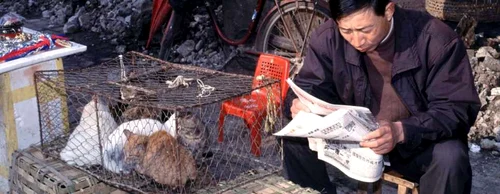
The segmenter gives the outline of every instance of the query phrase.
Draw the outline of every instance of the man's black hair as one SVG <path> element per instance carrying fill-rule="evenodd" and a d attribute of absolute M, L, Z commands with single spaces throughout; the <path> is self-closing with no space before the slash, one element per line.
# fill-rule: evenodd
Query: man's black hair
<path fill-rule="evenodd" d="M 383 16 L 385 13 L 385 9 L 386 5 L 391 1 L 389 0 L 330 0 L 329 3 L 332 18 L 336 20 L 338 20 L 353 13 L 366 8 L 372 8 L 377 16 Z"/>

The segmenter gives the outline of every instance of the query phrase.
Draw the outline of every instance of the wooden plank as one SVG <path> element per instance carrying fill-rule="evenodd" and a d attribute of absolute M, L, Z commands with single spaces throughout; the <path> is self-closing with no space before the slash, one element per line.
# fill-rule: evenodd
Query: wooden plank
<path fill-rule="evenodd" d="M 385 173 L 383 175 L 383 180 L 394 183 L 398 185 L 401 185 L 407 188 L 411 189 L 416 188 L 417 185 L 414 183 L 409 181 L 392 175 Z"/>
<path fill-rule="evenodd" d="M 407 194 L 407 188 L 401 185 L 398 185 L 398 194 Z"/>

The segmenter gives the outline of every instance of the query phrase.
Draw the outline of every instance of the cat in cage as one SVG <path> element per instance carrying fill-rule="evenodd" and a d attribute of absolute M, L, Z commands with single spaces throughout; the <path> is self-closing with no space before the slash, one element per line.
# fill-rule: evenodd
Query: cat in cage
<path fill-rule="evenodd" d="M 161 122 L 155 119 L 145 118 L 128 121 L 122 124 L 110 134 L 105 142 L 103 153 L 104 153 L 104 167 L 111 172 L 129 174 L 134 167 L 124 164 L 124 154 L 123 150 L 125 145 L 126 137 L 123 131 L 128 130 L 136 134 L 149 136 L 156 132 L 161 130 L 165 131 L 173 137 L 193 155 L 197 159 L 201 159 L 212 154 L 208 152 L 208 138 L 209 132 L 205 125 L 197 115 L 188 111 L 173 113 L 166 122 L 162 124 Z M 175 127 L 177 122 L 180 127 Z M 141 113 L 145 111 L 137 111 Z"/>
<path fill-rule="evenodd" d="M 169 119 L 163 124 L 170 129 L 169 133 L 179 141 L 183 146 L 187 147 L 189 151 L 191 151 L 194 156 L 201 157 L 207 157 L 212 155 L 208 151 L 208 140 L 209 132 L 206 126 L 199 116 L 190 111 L 178 111 L 170 115 Z M 165 116 L 169 114 L 168 111 L 163 110 L 158 108 L 152 108 L 140 106 L 136 106 L 134 107 L 130 107 L 125 110 L 122 115 L 122 118 L 127 121 L 131 120 L 148 118 L 162 120 Z M 176 125 L 175 119 L 179 125 L 177 131 L 172 129 L 176 129 L 175 123 Z"/>
<path fill-rule="evenodd" d="M 102 165 L 107 169 L 113 172 L 118 173 L 123 172 L 128 173 L 130 170 L 123 168 L 123 155 L 122 151 L 125 143 L 125 137 L 123 133 L 124 128 L 129 128 L 137 133 L 142 133 L 148 135 L 161 129 L 168 129 L 169 127 L 165 128 L 161 122 L 153 119 L 140 119 L 123 123 L 119 127 L 112 115 L 108 104 L 101 98 L 94 94 L 91 101 L 84 106 L 79 123 L 69 137 L 65 146 L 60 153 L 60 158 L 68 164 L 81 166 Z M 103 146 L 103 155 L 102 157 L 99 143 Z M 104 161 L 104 164 L 101 163 L 101 157 Z"/>
<path fill-rule="evenodd" d="M 177 131 L 173 131 L 175 137 L 176 137 L 180 144 L 187 148 L 196 159 L 202 159 L 206 157 L 210 157 L 211 155 L 208 148 L 209 144 L 209 133 L 208 129 L 199 116 L 189 111 L 182 111 L 184 112 L 179 112 L 173 115 L 179 115 L 177 121 L 179 125 Z M 175 123 L 171 123 L 170 126 L 173 126 L 173 129 L 176 129 Z"/>
<path fill-rule="evenodd" d="M 124 163 L 134 168 L 136 172 L 149 176 L 159 183 L 176 188 L 184 186 L 188 180 L 195 180 L 197 176 L 197 170 L 195 160 L 189 151 L 179 144 L 175 138 L 164 130 L 160 130 L 149 136 L 136 134 L 128 130 L 123 130 L 124 133 L 127 139 L 124 149 L 125 158 L 124 159 Z"/>
<path fill-rule="evenodd" d="M 154 119 L 138 115 L 134 116 L 142 119 L 131 120 L 118 125 L 110 112 L 109 105 L 100 98 L 94 95 L 92 99 L 88 104 L 84 106 L 79 124 L 70 136 L 66 146 L 60 153 L 60 157 L 69 164 L 82 166 L 101 165 L 110 172 L 128 174 L 133 170 L 133 166 L 124 165 L 124 155 L 123 150 L 125 145 L 126 137 L 124 133 L 125 129 L 140 135 L 150 135 L 157 131 L 164 130 L 177 140 L 180 144 L 187 148 L 195 158 L 204 157 L 211 154 L 207 154 L 208 130 L 201 120 L 197 115 L 187 111 L 171 115 L 165 123 L 161 123 L 154 114 L 150 114 Z M 137 111 L 137 109 L 131 112 L 134 114 L 148 112 L 146 111 Z M 102 156 L 99 147 L 99 141 L 103 144 Z M 178 131 L 176 131 L 175 123 L 179 124 Z M 101 164 L 101 156 L 103 158 L 104 164 Z M 99 127 L 96 125 L 99 120 Z M 100 141 L 99 134 L 98 130 L 100 130 Z M 161 111 L 156 112 L 161 114 Z"/>
<path fill-rule="evenodd" d="M 130 173 L 134 169 L 130 166 L 124 165 L 124 155 L 123 150 L 126 141 L 126 137 L 124 131 L 128 130 L 134 133 L 142 135 L 150 135 L 157 131 L 164 130 L 168 132 L 168 133 L 172 133 L 169 126 L 164 126 L 164 124 L 157 120 L 153 119 L 139 119 L 135 120 L 129 121 L 123 123 L 114 130 L 107 138 L 104 143 L 103 150 L 104 164 L 103 166 L 108 170 L 115 173 L 121 173 L 126 174 Z"/>

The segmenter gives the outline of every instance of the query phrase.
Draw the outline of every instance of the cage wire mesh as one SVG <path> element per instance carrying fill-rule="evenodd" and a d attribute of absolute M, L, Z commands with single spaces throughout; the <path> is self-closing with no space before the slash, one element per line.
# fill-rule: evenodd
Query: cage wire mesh
<path fill-rule="evenodd" d="M 135 52 L 130 52 L 97 66 L 79 70 L 53 71 L 39 71 L 35 76 L 40 119 L 42 146 L 43 153 L 60 159 L 92 175 L 105 182 L 132 192 L 143 193 L 191 193 L 208 189 L 212 191 L 223 190 L 245 182 L 281 170 L 281 154 L 279 141 L 271 134 L 281 128 L 279 80 L 264 76 L 255 77 L 220 72 L 189 66 L 169 63 Z M 229 113 L 245 113 L 241 118 Z M 232 104 L 224 109 L 223 104 Z M 259 94 L 261 98 L 250 98 Z"/>

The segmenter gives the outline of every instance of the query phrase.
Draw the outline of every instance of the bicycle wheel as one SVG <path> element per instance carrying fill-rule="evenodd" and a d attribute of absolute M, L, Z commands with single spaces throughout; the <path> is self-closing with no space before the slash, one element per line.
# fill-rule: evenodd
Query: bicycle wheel
<path fill-rule="evenodd" d="M 314 30 L 321 24 L 330 18 L 327 2 L 323 0 L 316 0 L 318 3 L 315 9 L 315 1 L 305 0 L 300 1 L 291 1 L 281 5 L 281 9 L 283 13 L 283 19 L 278 8 L 273 8 L 264 19 L 259 29 L 256 39 L 255 45 L 257 50 L 263 52 L 274 54 L 290 58 L 300 57 L 304 57 L 307 47 L 307 41 Z M 314 16 L 311 22 L 311 18 L 314 14 Z M 302 47 L 306 47 L 303 50 Z"/>

